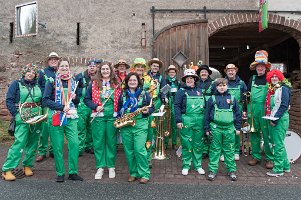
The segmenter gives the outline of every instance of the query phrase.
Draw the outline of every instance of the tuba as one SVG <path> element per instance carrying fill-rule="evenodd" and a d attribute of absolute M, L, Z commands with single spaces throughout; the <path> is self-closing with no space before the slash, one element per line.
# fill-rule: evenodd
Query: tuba
<path fill-rule="evenodd" d="M 27 124 L 33 125 L 37 123 L 41 122 L 47 119 L 48 113 L 48 109 L 43 115 L 43 111 L 41 106 L 40 103 L 30 102 L 19 103 L 19 111 L 20 117 L 23 122 Z"/>

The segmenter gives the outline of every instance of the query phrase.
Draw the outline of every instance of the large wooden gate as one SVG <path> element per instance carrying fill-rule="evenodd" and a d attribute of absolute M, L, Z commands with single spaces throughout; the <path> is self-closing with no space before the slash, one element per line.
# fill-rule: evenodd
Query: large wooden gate
<path fill-rule="evenodd" d="M 158 58 L 164 62 L 164 68 L 162 72 L 171 64 L 173 64 L 178 67 L 182 72 L 181 63 L 186 64 L 190 64 L 192 61 L 195 65 L 201 59 L 204 65 L 209 63 L 209 48 L 208 41 L 207 20 L 198 20 L 194 21 L 183 22 L 171 25 L 162 29 L 161 31 L 156 33 L 153 39 L 153 56 Z M 183 73 L 179 73 L 180 77 Z"/>

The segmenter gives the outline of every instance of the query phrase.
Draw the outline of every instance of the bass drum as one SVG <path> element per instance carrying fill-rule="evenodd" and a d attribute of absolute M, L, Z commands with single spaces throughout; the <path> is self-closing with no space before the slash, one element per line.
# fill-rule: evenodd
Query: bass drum
<path fill-rule="evenodd" d="M 296 133 L 290 130 L 289 129 L 286 133 L 286 136 L 284 142 L 287 153 L 287 156 L 290 163 L 294 163 L 298 160 L 301 155 L 301 137 Z"/>

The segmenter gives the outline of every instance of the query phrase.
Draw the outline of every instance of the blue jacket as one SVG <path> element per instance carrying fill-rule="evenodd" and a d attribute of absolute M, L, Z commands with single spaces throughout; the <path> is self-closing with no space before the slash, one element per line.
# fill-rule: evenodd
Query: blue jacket
<path fill-rule="evenodd" d="M 30 87 L 34 87 L 36 83 L 36 79 L 35 79 L 32 81 L 27 81 L 22 78 L 23 79 L 13 81 L 9 86 L 6 96 L 6 105 L 8 109 L 12 116 L 16 116 L 18 112 L 17 107 L 16 107 L 20 100 L 20 90 L 19 85 L 20 81 L 23 85 L 26 85 Z M 30 98 L 29 96 L 28 98 Z"/>
<path fill-rule="evenodd" d="M 206 93 L 208 93 L 212 94 L 216 92 L 216 88 L 214 83 L 212 79 L 209 77 L 204 81 L 203 81 L 200 79 L 198 83 L 201 90 L 205 89 L 203 88 L 207 88 L 208 89 L 211 85 L 211 89 L 206 91 Z"/>
<path fill-rule="evenodd" d="M 85 70 L 84 73 L 80 73 L 76 75 L 75 79 L 78 81 L 79 81 L 78 86 L 78 90 L 79 98 L 83 97 L 82 90 L 83 92 L 83 88 L 86 88 L 86 92 L 91 81 L 91 79 L 89 75 L 88 74 L 88 70 Z M 85 84 L 83 83 L 85 82 Z M 85 81 L 84 80 L 85 78 Z"/>
<path fill-rule="evenodd" d="M 185 83 L 181 88 L 176 94 L 174 105 L 175 114 L 176 122 L 177 123 L 182 123 L 182 114 L 185 114 L 186 112 L 186 97 L 185 93 L 186 91 L 189 96 L 198 96 L 198 94 L 197 92 L 202 95 L 202 92 L 200 88 L 196 86 L 194 88 L 188 87 Z"/>
<path fill-rule="evenodd" d="M 212 97 L 210 97 L 207 102 L 206 108 L 205 121 L 204 128 L 206 132 L 209 131 L 210 131 L 210 121 L 211 123 L 214 119 L 214 105 Z M 227 99 L 230 99 L 231 101 L 231 95 L 226 91 L 223 95 L 218 92 L 215 93 L 216 103 L 218 108 L 223 109 L 228 109 L 230 108 L 230 104 L 228 104 Z M 241 128 L 241 113 L 240 113 L 238 104 L 234 96 L 233 105 L 233 113 L 234 125 L 236 130 L 240 130 Z"/>
<path fill-rule="evenodd" d="M 54 110 L 63 111 L 64 107 L 64 105 L 61 105 L 56 102 L 55 101 L 55 87 L 54 83 L 48 81 L 46 84 L 42 100 L 42 105 L 48 107 L 52 110 Z M 80 100 L 78 92 L 77 88 L 75 92 L 76 94 L 76 98 L 73 100 L 72 101 L 77 108 L 78 103 L 79 105 Z M 68 88 L 68 81 L 62 80 L 63 89 L 64 88 Z"/>
<path fill-rule="evenodd" d="M 96 109 L 98 105 L 93 102 L 92 97 L 92 83 L 90 83 L 86 91 L 86 92 L 83 102 L 84 100 L 85 105 L 91 109 L 93 110 L 97 110 Z"/>
<path fill-rule="evenodd" d="M 274 117 L 279 118 L 279 119 L 274 121 L 272 122 L 276 124 L 277 124 L 278 120 L 280 119 L 288 109 L 290 104 L 291 95 L 291 91 L 289 87 L 288 87 L 284 84 L 282 84 L 282 89 L 281 102 L 280 106 L 274 116 Z"/>
<path fill-rule="evenodd" d="M 49 66 L 47 67 L 43 70 L 39 70 L 39 74 L 38 83 L 42 91 L 42 95 L 44 92 L 44 91 L 46 84 L 46 80 L 44 76 L 45 75 L 49 78 L 53 78 L 51 79 L 55 80 L 55 76 L 56 72 L 54 68 Z"/>
<path fill-rule="evenodd" d="M 234 80 L 229 80 L 227 76 L 224 78 L 228 80 L 228 88 L 236 88 L 240 85 L 241 94 L 242 93 L 243 93 L 247 91 L 247 87 L 244 81 L 243 80 L 242 81 L 240 77 L 236 75 L 236 79 Z"/>

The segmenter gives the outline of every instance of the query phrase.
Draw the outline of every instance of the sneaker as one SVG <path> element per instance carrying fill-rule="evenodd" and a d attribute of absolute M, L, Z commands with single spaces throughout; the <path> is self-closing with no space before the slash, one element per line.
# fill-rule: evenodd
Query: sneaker
<path fill-rule="evenodd" d="M 270 171 L 266 173 L 268 176 L 275 177 L 283 176 L 283 172 L 277 173 L 273 171 Z"/>
<path fill-rule="evenodd" d="M 216 176 L 217 175 L 212 172 L 209 172 L 208 179 L 210 181 L 214 181 Z"/>
<path fill-rule="evenodd" d="M 240 157 L 239 154 L 234 154 L 235 161 L 239 161 Z"/>
<path fill-rule="evenodd" d="M 97 180 L 102 179 L 103 173 L 104 172 L 103 168 L 98 168 L 98 169 L 95 175 L 95 179 Z"/>
<path fill-rule="evenodd" d="M 184 175 L 184 176 L 188 175 L 188 173 L 189 169 L 182 169 L 182 175 Z"/>
<path fill-rule="evenodd" d="M 109 168 L 109 178 L 115 178 L 116 174 L 115 172 L 115 168 Z"/>
<path fill-rule="evenodd" d="M 286 173 L 290 173 L 291 171 L 291 169 L 284 169 L 283 171 Z"/>
<path fill-rule="evenodd" d="M 202 175 L 206 174 L 205 173 L 205 172 L 202 168 L 198 168 L 200 169 L 197 169 L 197 172 Z"/>
<path fill-rule="evenodd" d="M 83 178 L 81 177 L 77 174 L 69 174 L 68 180 L 79 181 L 83 181 Z"/>
<path fill-rule="evenodd" d="M 236 181 L 237 180 L 237 176 L 236 176 L 235 172 L 230 172 L 229 175 L 231 181 Z"/>
<path fill-rule="evenodd" d="M 224 155 L 221 155 L 220 157 L 220 161 L 224 162 Z"/>
<path fill-rule="evenodd" d="M 65 180 L 64 179 L 64 175 L 60 176 L 57 176 L 56 181 L 57 182 L 64 182 Z"/>

